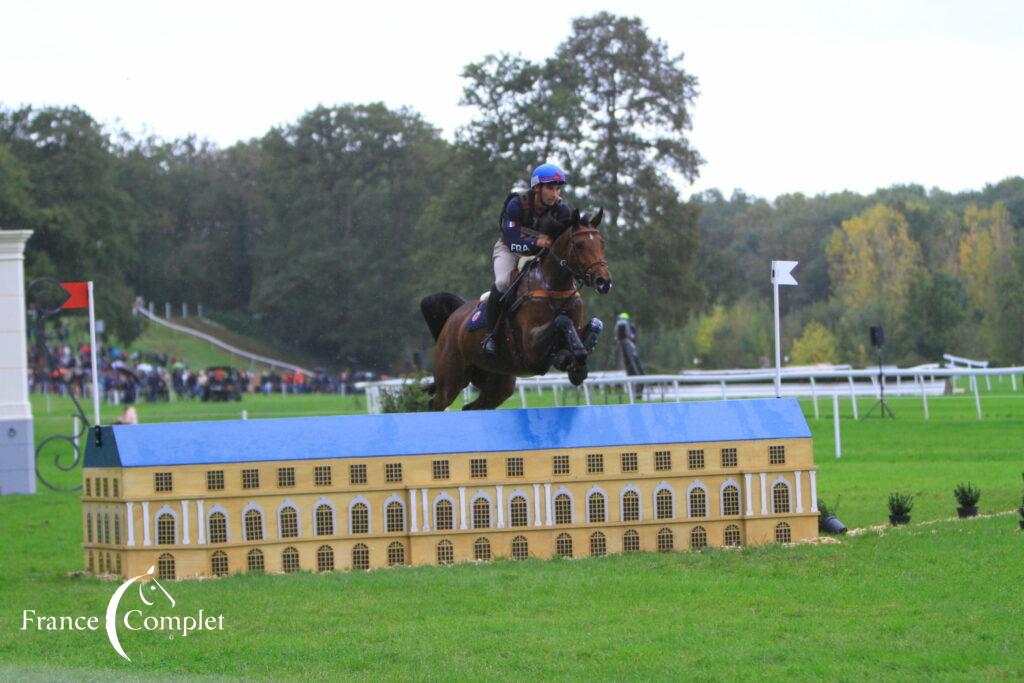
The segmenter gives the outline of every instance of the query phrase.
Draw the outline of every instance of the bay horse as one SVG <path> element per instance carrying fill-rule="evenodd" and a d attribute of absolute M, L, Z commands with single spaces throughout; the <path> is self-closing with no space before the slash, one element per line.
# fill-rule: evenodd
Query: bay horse
<path fill-rule="evenodd" d="M 579 386 L 587 377 L 587 359 L 603 326 L 596 317 L 583 327 L 584 309 L 580 286 L 591 286 L 600 294 L 608 293 L 612 285 L 612 277 L 606 262 L 604 237 L 597 228 L 603 216 L 603 209 L 592 218 L 576 210 L 548 249 L 526 266 L 516 288 L 508 291 L 505 317 L 496 329 L 500 349 L 496 357 L 487 356 L 480 347 L 486 328 L 469 331 L 467 326 L 480 300 L 466 302 L 456 295 L 442 292 L 428 296 L 421 301 L 421 311 L 436 341 L 433 371 L 434 381 L 424 389 L 432 395 L 431 410 L 444 411 L 470 382 L 479 389 L 479 396 L 462 408 L 468 410 L 497 408 L 513 394 L 517 377 L 544 375 L 552 365 L 568 373 L 572 384 Z"/>

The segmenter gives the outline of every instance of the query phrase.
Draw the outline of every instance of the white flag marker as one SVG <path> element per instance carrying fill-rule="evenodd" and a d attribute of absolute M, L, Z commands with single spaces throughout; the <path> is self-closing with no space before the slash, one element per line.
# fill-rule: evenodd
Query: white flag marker
<path fill-rule="evenodd" d="M 775 380 L 776 398 L 781 398 L 781 355 L 780 334 L 779 285 L 798 285 L 791 271 L 798 265 L 797 261 L 771 261 L 772 273 L 771 277 L 773 286 L 774 298 L 774 318 L 776 375 Z"/>

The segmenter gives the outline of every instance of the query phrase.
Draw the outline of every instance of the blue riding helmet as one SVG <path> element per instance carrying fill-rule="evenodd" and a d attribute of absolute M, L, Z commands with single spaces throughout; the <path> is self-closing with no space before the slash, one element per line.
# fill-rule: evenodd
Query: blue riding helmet
<path fill-rule="evenodd" d="M 567 181 L 567 177 L 564 171 L 557 166 L 546 163 L 536 168 L 533 172 L 531 178 L 531 188 L 541 185 L 565 185 Z"/>

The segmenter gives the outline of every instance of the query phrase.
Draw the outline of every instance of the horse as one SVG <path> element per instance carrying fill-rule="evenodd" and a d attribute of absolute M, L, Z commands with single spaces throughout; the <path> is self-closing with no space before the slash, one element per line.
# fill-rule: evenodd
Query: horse
<path fill-rule="evenodd" d="M 481 344 L 485 329 L 467 330 L 468 323 L 478 308 L 479 300 L 465 301 L 451 293 L 441 292 L 425 297 L 420 303 L 421 311 L 436 342 L 432 382 L 424 388 L 432 397 L 429 407 L 436 411 L 444 411 L 470 382 L 479 389 L 479 397 L 464 406 L 464 410 L 494 409 L 513 394 L 517 377 L 544 375 L 552 365 L 569 373 L 570 382 L 577 386 L 587 377 L 587 358 L 594 348 L 603 325 L 596 317 L 583 327 L 584 309 L 580 288 L 585 285 L 593 287 L 599 294 L 606 294 L 612 286 L 612 277 L 605 258 L 605 240 L 598 227 L 603 216 L 602 209 L 592 218 L 575 210 L 551 245 L 523 267 L 517 286 L 507 292 L 506 314 L 496 329 L 500 351 L 494 358 L 484 354 Z"/>

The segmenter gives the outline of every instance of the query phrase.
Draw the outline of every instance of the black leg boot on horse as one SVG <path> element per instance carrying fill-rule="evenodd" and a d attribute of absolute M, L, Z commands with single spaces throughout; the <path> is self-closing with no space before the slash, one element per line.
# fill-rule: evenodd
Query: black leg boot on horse
<path fill-rule="evenodd" d="M 485 354 L 491 357 L 496 357 L 498 353 L 497 332 L 498 325 L 501 314 L 504 307 L 501 301 L 502 295 L 496 285 L 493 284 L 486 304 L 487 331 L 482 342 L 482 348 Z"/>

